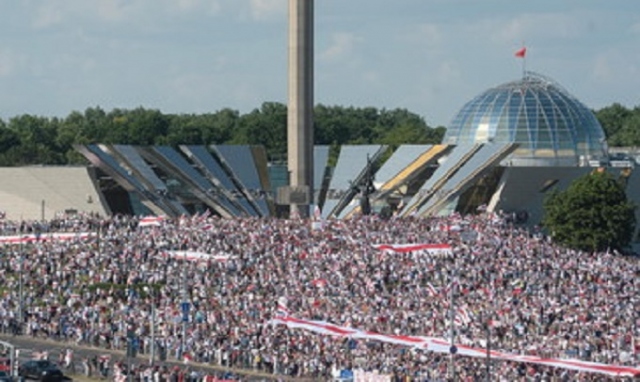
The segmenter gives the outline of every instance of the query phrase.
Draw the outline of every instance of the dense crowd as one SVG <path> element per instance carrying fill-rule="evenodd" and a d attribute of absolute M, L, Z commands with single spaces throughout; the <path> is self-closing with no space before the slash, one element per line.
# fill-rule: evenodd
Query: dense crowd
<path fill-rule="evenodd" d="M 468 320 L 456 326 L 456 342 L 483 348 L 489 339 L 492 348 L 506 352 L 637 366 L 640 360 L 640 259 L 613 253 L 589 253 L 561 248 L 539 233 L 513 226 L 502 215 L 483 213 L 478 215 L 423 218 L 382 219 L 376 216 L 324 221 L 320 229 L 313 229 L 309 221 L 256 218 L 222 219 L 206 215 L 163 221 L 158 225 L 140 227 L 136 217 L 64 216 L 45 222 L 0 220 L 0 236 L 37 232 L 96 232 L 90 239 L 42 241 L 4 246 L 0 264 L 0 277 L 3 281 L 0 302 L 0 323 L 5 331 L 19 329 L 23 334 L 113 349 L 126 349 L 128 336 L 135 336 L 141 352 L 150 352 L 153 321 L 156 353 L 200 362 L 266 371 L 275 374 L 331 380 L 343 369 L 362 369 L 402 380 L 445 381 L 451 374 L 450 357 L 397 345 L 327 336 L 266 324 L 276 313 L 277 300 L 286 299 L 289 311 L 295 316 L 384 333 L 449 338 L 449 302 L 452 276 L 457 280 L 454 296 L 455 306 L 468 312 Z M 580 381 L 607 380 L 604 376 L 526 364 L 494 361 L 491 365 L 492 381 Z M 390 253 L 374 249 L 374 243 L 424 243 L 451 244 L 453 254 Z M 485 359 L 454 357 L 456 380 L 473 381 L 485 378 Z M 168 254 L 173 250 L 186 250 L 220 256 L 214 260 L 191 261 Z M 181 302 L 190 302 L 189 322 L 183 326 Z M 22 279 L 24 315 L 19 323 L 19 281 Z"/>

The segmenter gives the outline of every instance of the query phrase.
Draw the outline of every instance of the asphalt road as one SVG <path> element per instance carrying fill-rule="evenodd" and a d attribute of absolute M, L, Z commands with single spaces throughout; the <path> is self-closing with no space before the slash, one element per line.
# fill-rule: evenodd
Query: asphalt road
<path fill-rule="evenodd" d="M 0 333 L 0 340 L 13 344 L 19 351 L 19 361 L 22 362 L 32 358 L 33 352 L 48 352 L 49 358 L 52 362 L 58 363 L 60 353 L 64 353 L 68 349 L 72 349 L 74 354 L 74 363 L 77 374 L 64 370 L 66 376 L 68 373 L 70 377 L 78 376 L 80 380 L 86 380 L 85 376 L 79 377 L 83 370 L 80 361 L 81 359 L 99 356 L 110 355 L 112 365 L 114 361 L 126 361 L 126 354 L 122 351 L 102 349 L 85 346 L 78 346 L 72 343 L 61 342 L 40 338 L 35 338 L 27 336 L 13 336 Z M 227 368 L 197 363 L 190 363 L 189 368 L 218 374 L 230 372 L 244 381 L 302 381 L 301 379 L 281 376 L 275 376 L 271 374 L 250 370 Z M 184 367 L 185 364 L 176 360 L 168 360 L 164 362 L 156 361 L 156 364 L 165 365 L 170 367 L 177 366 Z M 149 355 L 138 355 L 133 362 L 135 364 L 149 364 Z M 313 381 L 309 379 L 306 381 Z"/>

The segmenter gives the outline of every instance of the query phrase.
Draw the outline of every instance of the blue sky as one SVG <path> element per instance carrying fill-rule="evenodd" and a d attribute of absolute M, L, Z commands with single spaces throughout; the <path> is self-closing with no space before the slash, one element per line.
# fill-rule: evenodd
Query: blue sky
<path fill-rule="evenodd" d="M 618 102 L 628 107 L 640 106 L 640 0 L 315 0 L 315 104 L 395 109 L 403 107 L 423 117 L 431 126 L 447 125 L 461 105 L 486 89 L 521 77 L 522 61 L 512 55 L 524 43 L 527 47 L 526 68 L 553 78 L 594 110 Z M 229 107 L 246 114 L 266 102 L 287 102 L 287 0 L 0 0 L 0 118 L 6 120 L 19 114 L 66 117 L 69 113 L 100 105 L 103 109 L 146 107 L 169 113 L 206 113 Z"/>

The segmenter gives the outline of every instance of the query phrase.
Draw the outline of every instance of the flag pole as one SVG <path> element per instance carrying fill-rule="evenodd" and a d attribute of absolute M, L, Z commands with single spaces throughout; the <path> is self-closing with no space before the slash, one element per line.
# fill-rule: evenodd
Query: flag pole
<path fill-rule="evenodd" d="M 523 50 L 522 61 L 522 78 L 524 79 L 526 76 L 526 45 L 524 40 L 523 40 L 521 45 Z"/>

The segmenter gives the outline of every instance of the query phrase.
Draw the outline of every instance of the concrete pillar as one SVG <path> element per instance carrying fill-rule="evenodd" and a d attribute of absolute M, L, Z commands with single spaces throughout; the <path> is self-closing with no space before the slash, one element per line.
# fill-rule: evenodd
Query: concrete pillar
<path fill-rule="evenodd" d="M 313 187 L 313 146 L 314 68 L 314 0 L 289 0 L 289 30 L 288 105 L 288 124 L 287 128 L 288 140 L 288 167 L 290 178 L 289 182 L 290 186 L 308 186 L 312 203 Z M 302 217 L 308 217 L 310 213 L 310 205 L 299 205 L 298 214 Z"/>

